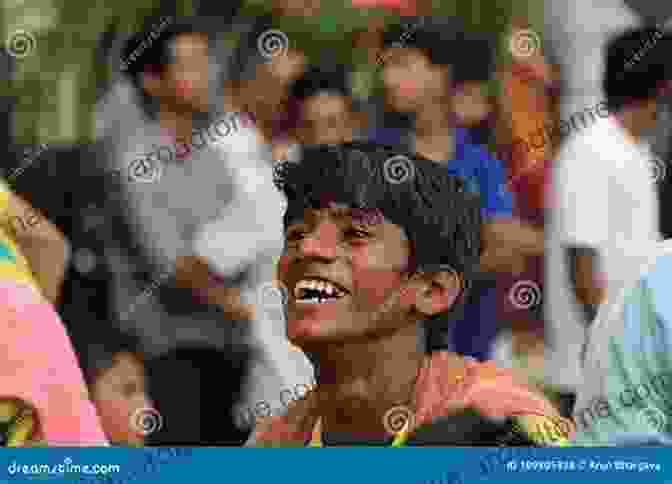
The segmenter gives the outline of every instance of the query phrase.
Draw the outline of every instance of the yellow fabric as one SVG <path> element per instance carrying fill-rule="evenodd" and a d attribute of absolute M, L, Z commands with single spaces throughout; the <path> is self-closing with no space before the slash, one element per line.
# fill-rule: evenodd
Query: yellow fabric
<path fill-rule="evenodd" d="M 16 447 L 28 445 L 34 436 L 37 423 L 34 414 L 30 406 L 18 400 L 12 399 L 4 399 L 0 401 L 0 424 L 3 424 L 4 430 L 4 438 L 2 439 L 7 447 Z"/>
<path fill-rule="evenodd" d="M 548 446 L 565 446 L 569 445 L 570 430 L 563 427 L 561 420 L 539 415 L 523 415 L 515 417 L 514 426 L 520 429 L 539 445 Z"/>

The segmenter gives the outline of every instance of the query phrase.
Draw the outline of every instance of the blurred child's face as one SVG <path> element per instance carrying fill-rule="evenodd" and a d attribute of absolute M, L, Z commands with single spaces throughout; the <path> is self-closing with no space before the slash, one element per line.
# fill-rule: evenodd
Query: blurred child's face
<path fill-rule="evenodd" d="M 294 49 L 286 48 L 284 52 L 281 52 L 274 56 L 264 65 L 270 74 L 273 81 L 283 86 L 287 86 L 292 81 L 300 77 L 304 73 L 306 62 L 306 56 L 301 52 Z"/>
<path fill-rule="evenodd" d="M 102 372 L 94 382 L 92 393 L 104 430 L 110 441 L 117 444 L 140 445 L 144 442 L 144 437 L 133 427 L 132 416 L 137 409 L 152 407 L 146 392 L 146 388 L 144 366 L 138 358 L 129 353 L 116 354 L 113 366 Z"/>
<path fill-rule="evenodd" d="M 209 77 L 209 53 L 207 36 L 199 34 L 184 34 L 176 37 L 172 45 L 173 55 L 173 62 L 167 66 L 166 78 L 170 84 L 171 94 L 179 103 L 197 111 L 203 111 L 208 109 Z"/>
<path fill-rule="evenodd" d="M 310 144 L 336 144 L 348 141 L 348 128 L 350 125 L 350 119 L 348 105 L 346 98 L 339 94 L 327 93 L 319 93 L 318 95 L 308 98 L 303 105 L 303 142 Z"/>
<path fill-rule="evenodd" d="M 424 106 L 439 102 L 444 102 L 448 87 L 446 69 L 439 66 L 433 66 L 427 56 L 420 49 L 400 47 L 393 47 L 386 50 L 384 57 L 383 80 L 389 101 L 395 111 L 413 113 L 417 112 Z"/>

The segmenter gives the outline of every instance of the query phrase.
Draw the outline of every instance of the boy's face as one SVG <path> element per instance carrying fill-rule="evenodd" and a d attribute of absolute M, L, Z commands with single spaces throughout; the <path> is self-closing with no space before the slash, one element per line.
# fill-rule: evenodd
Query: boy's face
<path fill-rule="evenodd" d="M 105 432 L 111 442 L 130 445 L 141 445 L 144 441 L 144 437 L 135 429 L 132 421 L 133 413 L 139 409 L 152 407 L 146 392 L 144 366 L 134 355 L 127 353 L 121 353 L 116 356 L 114 365 L 100 374 L 93 385 L 92 394 L 96 406 Z"/>
<path fill-rule="evenodd" d="M 338 144 L 348 141 L 347 131 L 350 121 L 348 105 L 346 98 L 338 94 L 326 93 L 320 93 L 307 99 L 303 106 L 303 115 L 302 138 L 306 144 Z"/>
<path fill-rule="evenodd" d="M 446 70 L 439 66 L 432 65 L 428 57 L 420 49 L 400 47 L 393 47 L 386 50 L 384 57 L 383 80 L 388 96 L 393 108 L 397 111 L 415 113 L 427 105 L 438 102 L 443 102 L 448 88 Z"/>
<path fill-rule="evenodd" d="M 411 324 L 410 311 L 414 301 L 412 293 L 406 286 L 406 272 L 412 248 L 402 228 L 385 220 L 380 212 L 371 210 L 352 210 L 330 203 L 329 208 L 317 210 L 305 209 L 302 217 L 293 220 L 287 228 L 285 250 L 279 262 L 279 278 L 288 290 L 288 337 L 291 342 L 305 350 L 324 343 L 353 341 L 374 338 L 388 332 Z"/>

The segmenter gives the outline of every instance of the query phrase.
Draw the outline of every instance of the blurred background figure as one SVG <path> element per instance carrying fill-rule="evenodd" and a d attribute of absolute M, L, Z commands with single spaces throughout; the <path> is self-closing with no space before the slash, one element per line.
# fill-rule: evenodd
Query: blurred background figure
<path fill-rule="evenodd" d="M 669 36 L 656 27 L 629 29 L 615 36 L 605 47 L 603 85 L 605 101 L 594 108 L 593 121 L 583 129 L 575 125 L 559 154 L 553 181 L 553 204 L 548 242 L 547 277 L 549 289 L 547 323 L 549 337 L 546 363 L 547 379 L 569 394 L 581 386 L 583 360 L 588 329 L 602 304 L 620 295 L 622 290 L 639 276 L 655 245 L 660 240 L 658 196 L 651 171 L 657 169 L 651 147 L 643 134 L 654 128 L 657 122 L 658 99 L 668 88 L 672 74 L 668 60 Z M 633 52 L 641 56 L 633 63 Z M 648 44 L 647 52 L 640 52 Z"/>
<path fill-rule="evenodd" d="M 222 361 L 226 361 L 229 357 L 226 353 L 204 345 L 194 346 L 187 345 L 155 356 L 146 363 L 152 398 L 157 402 L 157 409 L 161 416 L 162 426 L 147 436 L 148 445 L 173 446 L 238 446 L 249 434 L 249 429 L 230 429 L 228 410 L 235 406 L 244 395 L 230 391 L 241 386 L 235 375 L 243 368 L 222 368 Z M 176 375 L 180 375 L 179 399 L 175 394 Z"/>
<path fill-rule="evenodd" d="M 527 257 L 543 253 L 543 236 L 540 231 L 513 218 L 513 201 L 506 182 L 506 168 L 488 152 L 486 147 L 474 143 L 467 130 L 458 126 L 455 107 L 462 107 L 466 97 L 490 76 L 492 59 L 485 56 L 468 60 L 463 53 L 480 48 L 487 54 L 487 41 L 467 33 L 456 23 L 421 19 L 406 33 L 403 45 L 395 42 L 403 33 L 392 29 L 386 36 L 387 49 L 382 57 L 384 61 L 382 74 L 388 106 L 401 120 L 402 128 L 379 127 L 371 132 L 372 140 L 391 145 L 400 144 L 446 167 L 449 173 L 466 178 L 469 189 L 480 194 L 483 205 L 483 214 L 487 222 L 483 233 L 484 253 L 481 263 L 481 276 L 471 293 L 471 301 L 466 305 L 464 318 L 452 328 L 439 328 L 431 346 L 451 345 L 456 352 L 480 359 L 488 359 L 491 355 L 496 334 L 502 329 L 497 312 L 496 273 L 510 273 L 518 274 L 524 270 Z M 471 122 L 477 122 L 485 117 L 477 116 Z"/>
<path fill-rule="evenodd" d="M 144 444 L 146 427 L 143 418 L 152 417 L 153 405 L 148 395 L 145 362 L 140 341 L 137 337 L 112 329 L 96 328 L 78 349 L 78 353 L 92 400 L 99 414 L 104 431 L 111 444 L 125 446 L 140 446 Z"/>
<path fill-rule="evenodd" d="M 349 142 L 355 140 L 357 127 L 362 127 L 362 118 L 358 118 L 348 81 L 349 76 L 345 66 L 336 64 L 329 67 L 311 67 L 305 75 L 293 84 L 290 93 L 291 97 L 299 102 L 299 113 L 298 126 L 296 130 L 298 139 L 304 144 L 335 144 Z"/>
<path fill-rule="evenodd" d="M 164 24 L 150 17 L 144 29 L 126 41 L 121 60 L 128 64 L 123 74 L 132 87 L 130 113 L 117 138 L 102 140 L 108 149 L 101 168 L 106 172 L 120 172 L 122 176 L 110 181 L 109 196 L 105 203 L 108 217 L 105 254 L 112 272 L 110 294 L 112 316 L 123 329 L 138 331 L 148 342 L 148 353 L 157 354 L 180 345 L 196 343 L 218 347 L 227 358 L 221 361 L 222 370 L 237 375 L 229 380 L 235 385 L 226 392 L 237 395 L 247 375 L 246 361 L 251 350 L 248 338 L 253 311 L 241 298 L 240 280 L 244 280 L 246 267 L 242 266 L 216 287 L 212 286 L 208 265 L 194 251 L 193 244 L 199 230 L 239 196 L 229 157 L 239 156 L 252 164 L 244 155 L 259 156 L 253 148 L 235 153 L 218 142 L 224 137 L 214 134 L 211 128 L 211 68 L 210 43 L 212 27 L 205 19 L 193 18 Z M 150 163 L 145 180 L 133 172 L 139 163 Z M 232 436 L 238 433 L 229 409 L 222 414 L 229 423 Z M 232 132 L 244 129 L 240 126 L 227 125 L 231 138 L 242 135 Z M 144 41 L 149 34 L 153 42 Z M 234 123 L 228 117 L 223 123 Z M 223 124 L 220 133 L 227 133 Z"/>

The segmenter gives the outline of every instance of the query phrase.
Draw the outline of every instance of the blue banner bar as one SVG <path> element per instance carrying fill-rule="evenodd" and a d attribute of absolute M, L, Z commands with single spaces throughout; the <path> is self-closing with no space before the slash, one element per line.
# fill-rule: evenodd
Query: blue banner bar
<path fill-rule="evenodd" d="M 537 448 L 518 447 L 486 448 L 400 448 L 262 449 L 236 448 L 148 448 L 144 449 L 100 448 L 69 448 L 3 449 L 0 453 L 0 483 L 36 482 L 129 484 L 134 483 L 168 483 L 193 484 L 242 482 L 255 483 L 315 483 L 456 484 L 479 482 L 508 483 L 535 483 L 631 483 L 635 479 L 643 479 L 648 483 L 672 483 L 672 451 L 667 448 Z"/>

